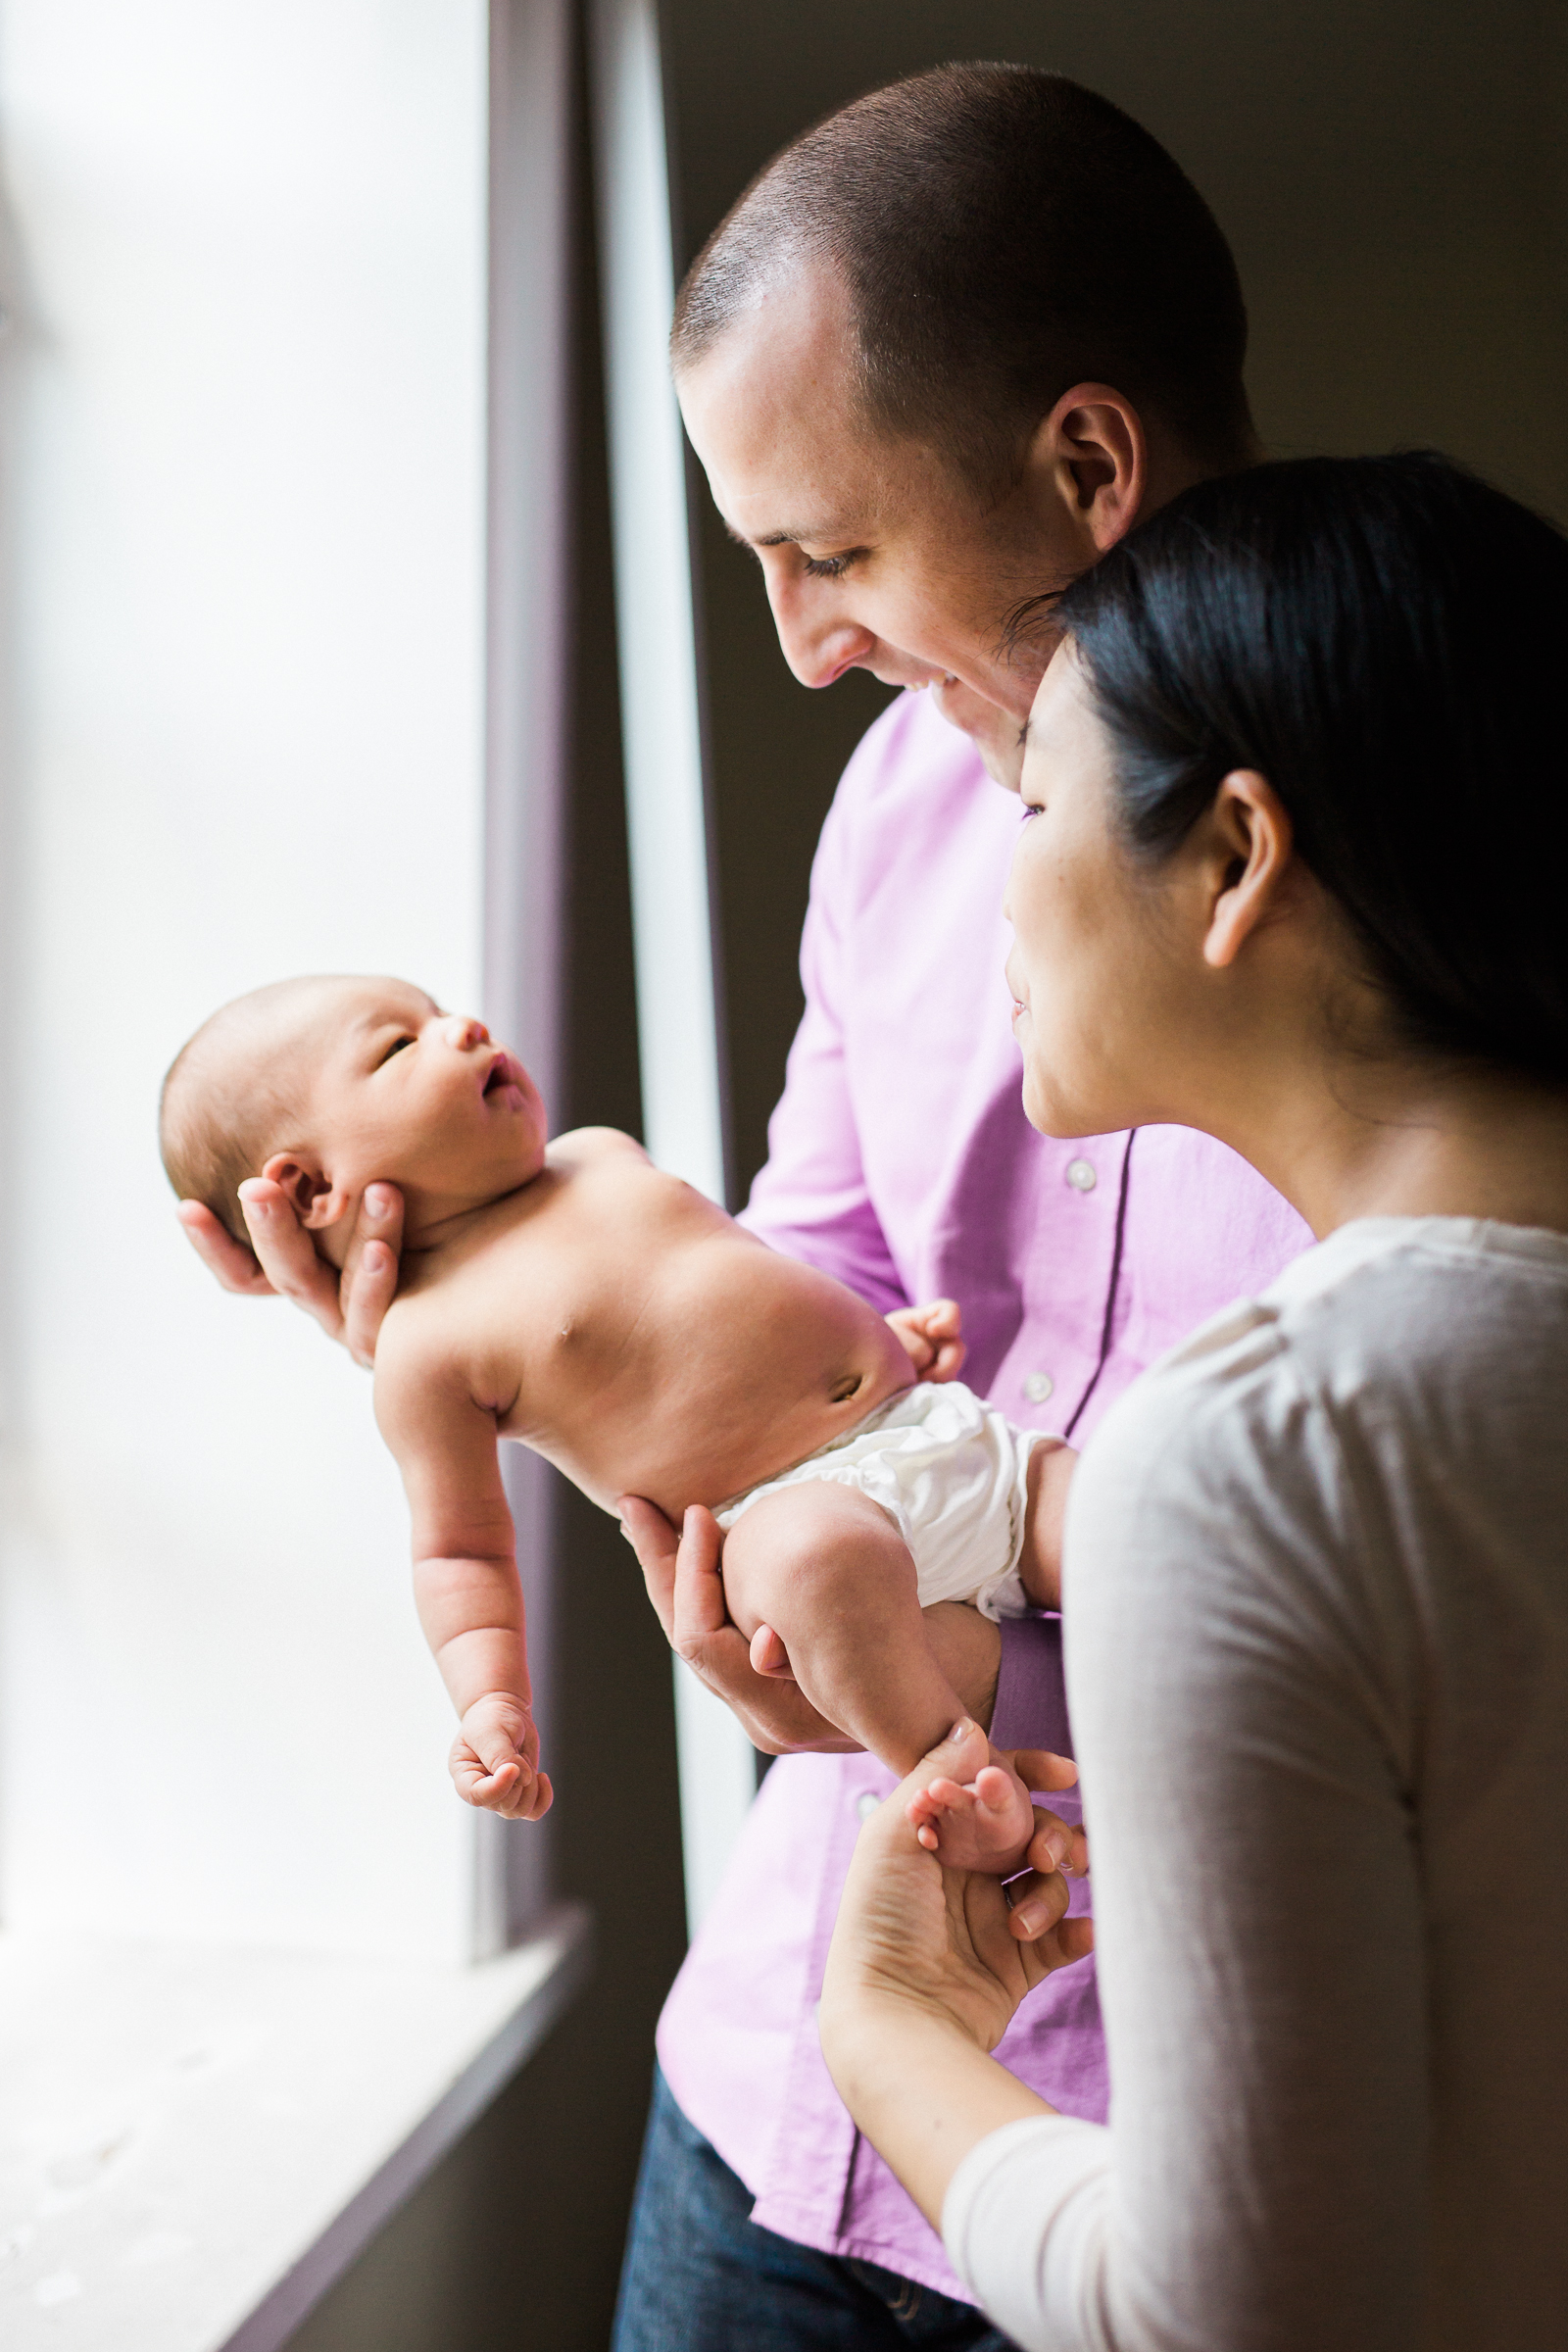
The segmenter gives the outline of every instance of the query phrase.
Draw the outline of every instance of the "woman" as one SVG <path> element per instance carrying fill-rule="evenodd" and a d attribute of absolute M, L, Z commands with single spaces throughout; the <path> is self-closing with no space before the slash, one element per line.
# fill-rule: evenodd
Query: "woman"
<path fill-rule="evenodd" d="M 1558 679 L 1568 629 L 1568 544 L 1547 525 L 1437 457 L 1287 464 L 1199 487 L 1139 531 L 1063 599 L 1064 642 L 1034 706 L 1010 898 L 1012 984 L 1029 1116 L 1050 1135 L 1183 1121 L 1239 1149 L 1310 1221 L 1321 1247 L 1144 1376 L 1090 1442 L 1069 1508 L 1065 1597 L 1069 1692 L 1090 1831 L 1114 2108 L 1107 2128 L 1059 2118 L 986 2056 L 1027 1985 L 1078 1946 L 1024 1941 L 993 1886 L 939 1873 L 903 1810 L 918 1787 L 952 1797 L 980 1754 L 962 1737 L 918 1771 L 861 1839 L 823 1996 L 822 2042 L 845 2102 L 946 2238 L 952 2258 L 998 2323 L 1024 2346 L 1531 2350 L 1568 2338 L 1568 927 L 1550 840 L 1566 783 Z M 1211 1793 L 1199 1839 L 1177 1806 L 1194 1778 Z M 1028 1929 L 1059 1909 L 1060 1883 L 1033 1890 Z"/>

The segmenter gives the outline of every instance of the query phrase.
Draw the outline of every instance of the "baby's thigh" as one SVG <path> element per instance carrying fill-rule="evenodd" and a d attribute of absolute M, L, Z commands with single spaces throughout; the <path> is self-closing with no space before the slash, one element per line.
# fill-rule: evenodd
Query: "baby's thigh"
<path fill-rule="evenodd" d="M 918 1608 L 913 1559 L 888 1513 L 858 1489 L 822 1480 L 786 1488 L 761 1497 L 729 1530 L 723 1551 L 723 1580 L 731 1618 L 749 1639 L 762 1623 L 770 1626 L 788 1642 L 790 1629 L 832 1612 Z"/>

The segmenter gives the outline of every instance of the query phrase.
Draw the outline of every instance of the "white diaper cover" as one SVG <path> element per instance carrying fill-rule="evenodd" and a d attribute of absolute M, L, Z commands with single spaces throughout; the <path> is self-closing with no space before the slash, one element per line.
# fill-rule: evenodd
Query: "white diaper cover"
<path fill-rule="evenodd" d="M 967 1601 L 993 1620 L 1022 1616 L 1032 1607 L 1017 1574 L 1025 1531 L 1028 1467 L 1033 1450 L 1061 1441 L 1014 1425 L 959 1383 L 922 1383 L 902 1392 L 861 1422 L 793 1468 L 754 1487 L 716 1511 L 718 1525 L 726 1530 L 762 1497 L 807 1483 L 833 1483 L 859 1490 L 888 1513 L 913 1557 L 921 1606 L 944 1600 Z"/>

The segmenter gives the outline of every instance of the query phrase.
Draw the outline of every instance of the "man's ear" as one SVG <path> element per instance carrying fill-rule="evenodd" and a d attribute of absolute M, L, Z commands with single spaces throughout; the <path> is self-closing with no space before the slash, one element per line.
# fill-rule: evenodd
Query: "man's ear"
<path fill-rule="evenodd" d="M 1288 877 L 1294 873 L 1294 829 L 1287 809 L 1265 777 L 1253 770 L 1237 770 L 1223 778 L 1203 824 L 1207 838 L 1200 847 L 1208 868 L 1208 916 L 1202 950 L 1204 962 L 1216 970 L 1230 966 L 1246 943 L 1280 907 Z"/>
<path fill-rule="evenodd" d="M 1041 491 L 1064 512 L 1090 562 L 1123 537 L 1138 517 L 1148 487 L 1149 463 L 1145 428 L 1135 405 L 1123 394 L 1104 383 L 1079 383 L 1065 392 L 1036 429 L 1025 466 Z"/>
<path fill-rule="evenodd" d="M 305 1230 L 323 1231 L 337 1222 L 349 1207 L 349 1195 L 328 1177 L 316 1154 L 304 1151 L 293 1153 L 275 1153 L 261 1170 L 262 1177 L 276 1184 L 287 1194 Z"/>

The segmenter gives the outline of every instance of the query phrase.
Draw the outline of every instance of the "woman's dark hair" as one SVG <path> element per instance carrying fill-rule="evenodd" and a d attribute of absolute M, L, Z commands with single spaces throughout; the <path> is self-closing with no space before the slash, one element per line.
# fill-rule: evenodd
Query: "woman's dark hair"
<path fill-rule="evenodd" d="M 1232 770 L 1261 771 L 1286 805 L 1302 860 L 1342 907 L 1409 1045 L 1568 1084 L 1568 916 L 1556 828 L 1568 800 L 1568 726 L 1562 700 L 1568 638 L 1568 540 L 1549 523 L 1442 455 L 1414 454 L 1277 463 L 1197 485 L 1142 525 L 1066 593 L 1058 608 L 1114 746 L 1123 821 L 1130 841 L 1153 859 L 1173 852 Z"/>

